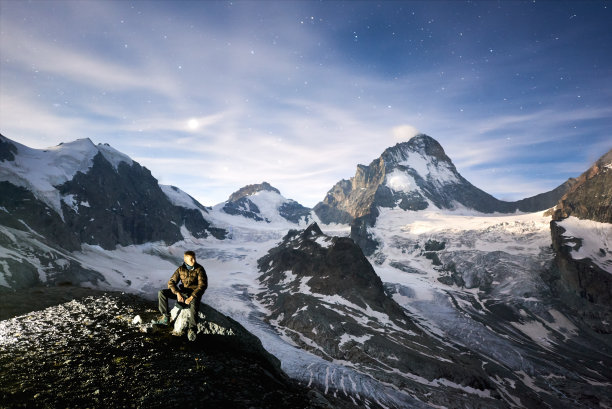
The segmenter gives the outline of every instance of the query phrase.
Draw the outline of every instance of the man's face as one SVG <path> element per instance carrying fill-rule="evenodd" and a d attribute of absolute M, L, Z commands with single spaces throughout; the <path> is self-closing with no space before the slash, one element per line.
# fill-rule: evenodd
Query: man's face
<path fill-rule="evenodd" d="M 189 255 L 184 255 L 184 261 L 187 265 L 192 266 L 195 264 L 195 258 L 193 256 Z"/>

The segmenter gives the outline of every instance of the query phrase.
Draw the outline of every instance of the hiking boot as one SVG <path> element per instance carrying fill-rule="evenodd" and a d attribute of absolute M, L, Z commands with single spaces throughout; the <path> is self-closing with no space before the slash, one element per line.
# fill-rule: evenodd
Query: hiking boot
<path fill-rule="evenodd" d="M 191 341 L 195 341 L 196 339 L 196 333 L 194 329 L 189 329 L 188 332 L 188 340 Z"/>
<path fill-rule="evenodd" d="M 158 325 L 162 325 L 166 326 L 169 325 L 170 318 L 169 317 L 164 315 L 159 320 L 154 323 Z"/>

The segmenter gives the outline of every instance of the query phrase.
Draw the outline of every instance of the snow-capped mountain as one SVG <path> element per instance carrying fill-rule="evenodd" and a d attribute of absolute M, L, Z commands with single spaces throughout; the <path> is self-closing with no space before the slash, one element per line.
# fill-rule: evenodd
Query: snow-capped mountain
<path fill-rule="evenodd" d="M 508 207 L 509 214 L 490 214 L 500 202 L 470 185 L 458 173 L 437 142 L 424 135 L 389 149 L 378 162 L 358 168 L 358 177 L 339 183 L 314 215 L 267 184 L 249 185 L 230 196 L 229 200 L 207 209 L 177 187 L 160 186 L 147 170 L 112 149 L 83 140 L 42 151 L 32 150 L 0 137 L 0 289 L 67 282 L 152 296 L 165 285 L 187 249 L 194 250 L 209 274 L 209 287 L 202 301 L 237 321 L 260 339 L 266 349 L 281 361 L 282 369 L 293 378 L 327 396 L 341 396 L 361 406 L 374 408 L 491 407 L 563 408 L 612 407 L 612 348 L 608 339 L 611 321 L 596 315 L 598 326 L 554 292 L 557 275 L 549 218 L 540 213 L 515 213 L 516 205 Z M 549 207 L 560 198 L 560 191 L 535 197 L 524 209 Z M 592 250 L 603 240 L 585 225 L 579 236 L 593 238 Z M 89 239 L 86 233 L 106 219 L 107 225 Z M 140 191 L 125 180 L 136 176 L 144 188 Z M 159 199 L 162 207 L 145 207 L 142 202 Z M 368 240 L 375 244 L 366 257 L 361 252 Z M 572 218 L 562 221 L 570 234 Z M 111 198 L 92 192 L 92 184 Z M 123 189 L 138 191 L 139 197 L 130 196 Z M 142 221 L 144 225 L 123 223 L 127 220 Z M 39 160 L 27 162 L 25 152 Z M 601 223 L 602 230 L 605 234 L 611 224 Z M 542 204 L 559 195 L 549 206 Z M 313 220 L 322 222 L 308 227 Z"/>
<path fill-rule="evenodd" d="M 148 170 L 106 144 L 95 145 L 87 138 L 43 150 L 32 149 L 0 136 L 0 204 L 1 246 L 7 250 L 0 253 L 0 260 L 7 266 L 1 279 L 12 287 L 28 286 L 41 281 L 46 282 L 66 281 L 76 283 L 103 280 L 102 276 L 66 255 L 88 245 L 110 250 L 119 247 L 160 241 L 169 244 L 182 240 L 185 235 L 197 237 L 224 237 L 226 231 L 212 226 L 207 219 L 207 210 L 177 188 L 161 187 Z"/>
<path fill-rule="evenodd" d="M 551 192 L 514 202 L 501 201 L 474 186 L 459 174 L 451 160 L 445 153 L 442 146 L 434 139 L 421 133 L 407 141 L 385 150 L 379 158 L 372 161 L 368 166 L 358 165 L 355 176 L 349 180 L 341 180 L 329 191 L 323 201 L 315 206 L 314 211 L 323 223 L 352 223 L 352 238 L 370 255 L 378 245 L 370 239 L 367 229 L 375 224 L 379 208 L 397 208 L 414 211 L 429 209 L 454 209 L 462 207 L 485 213 L 499 212 L 508 213 L 517 211 L 532 212 L 549 208 L 564 194 L 571 182 L 567 182 Z"/>
<path fill-rule="evenodd" d="M 258 221 L 264 221 L 267 223 L 275 222 L 308 223 L 311 216 L 311 210 L 305 207 L 293 200 L 284 198 L 278 190 L 266 182 L 259 184 L 248 185 L 231 194 L 227 201 L 214 208 L 230 215 L 238 215 Z"/>

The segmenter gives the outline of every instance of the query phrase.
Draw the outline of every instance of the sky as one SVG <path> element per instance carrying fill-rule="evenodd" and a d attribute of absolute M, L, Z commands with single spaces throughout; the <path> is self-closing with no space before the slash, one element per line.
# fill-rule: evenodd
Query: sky
<path fill-rule="evenodd" d="M 0 134 L 33 148 L 44 148 L 81 138 L 109 144 L 149 169 L 160 183 L 178 186 L 208 207 L 226 200 L 230 194 L 246 184 L 269 182 L 285 196 L 312 208 L 337 181 L 354 176 L 357 164 L 369 164 L 387 148 L 422 132 L 438 140 L 463 176 L 474 185 L 503 200 L 515 200 L 551 190 L 570 177 L 576 177 L 612 147 L 612 1 L 258 1 L 32 1 L 0 0 Z"/>

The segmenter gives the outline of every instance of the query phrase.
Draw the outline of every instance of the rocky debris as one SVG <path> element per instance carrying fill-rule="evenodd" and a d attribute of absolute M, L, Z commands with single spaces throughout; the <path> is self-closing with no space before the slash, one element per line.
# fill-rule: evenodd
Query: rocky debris
<path fill-rule="evenodd" d="M 326 396 L 297 384 L 283 373 L 277 360 L 265 352 L 257 339 L 232 320 L 203 305 L 204 315 L 219 328 L 225 328 L 228 335 L 200 334 L 194 343 L 183 337 L 172 336 L 170 327 L 159 327 L 148 333 L 141 332 L 141 321 L 147 322 L 158 314 L 152 303 L 131 295 L 106 293 L 75 300 L 0 322 L 0 400 L 4 408 L 33 407 L 177 407 L 186 405 L 199 407 L 264 408 L 355 408 L 352 403 Z"/>
<path fill-rule="evenodd" d="M 4 269 L 0 269 L 0 277 L 4 279 L 0 286 L 0 292 L 17 289 L 21 290 L 31 287 L 43 285 L 58 285 L 88 283 L 87 285 L 95 285 L 106 280 L 101 273 L 83 265 L 73 257 L 67 250 L 56 243 L 50 241 L 33 231 L 25 231 L 0 225 L 0 248 L 6 250 L 0 252 L 0 265 L 4 265 Z M 2 214 L 0 210 L 0 220 Z M 125 282 L 129 284 L 129 279 Z"/>

